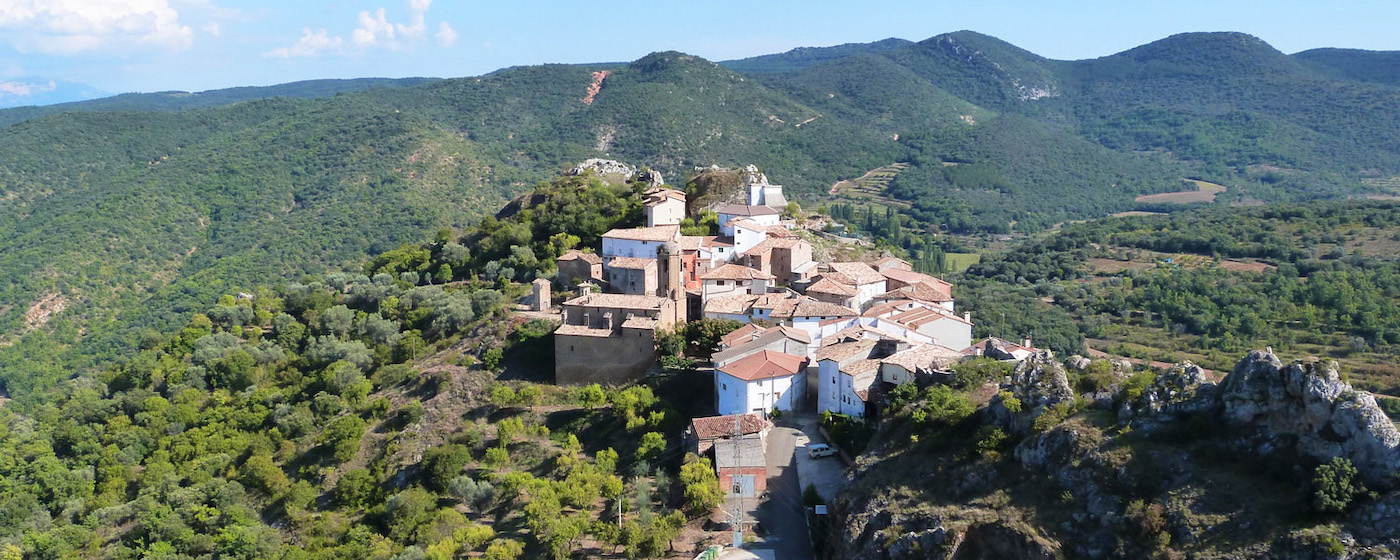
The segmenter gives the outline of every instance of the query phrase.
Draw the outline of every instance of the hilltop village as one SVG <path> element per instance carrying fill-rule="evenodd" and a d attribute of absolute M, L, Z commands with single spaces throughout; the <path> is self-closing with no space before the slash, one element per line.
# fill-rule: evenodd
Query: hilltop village
<path fill-rule="evenodd" d="M 799 411 L 829 412 L 861 420 L 874 414 L 872 394 L 903 384 L 950 379 L 950 365 L 977 355 L 1019 361 L 1036 351 L 1028 339 L 1015 343 L 995 338 L 972 341 L 973 317 L 957 310 L 951 283 L 913 270 L 910 263 L 886 254 L 868 262 L 817 262 L 809 232 L 783 213 L 788 204 L 780 185 L 771 184 L 753 165 L 744 170 L 740 200 L 688 207 L 686 193 L 656 183 L 644 193 L 645 227 L 614 229 L 602 235 L 601 247 L 570 251 L 559 257 L 556 282 L 541 278 L 534 283 L 535 311 L 549 311 L 553 286 L 579 294 L 559 305 L 559 327 L 554 333 L 556 382 L 561 385 L 621 384 L 637 380 L 658 368 L 654 342 L 657 334 L 694 319 L 729 319 L 744 325 L 721 338 L 718 350 L 710 355 L 716 418 L 694 418 L 690 437 L 704 439 L 702 425 L 735 427 L 734 415 L 749 415 L 761 423 L 774 414 Z M 682 235 L 680 222 L 705 209 L 718 215 L 719 236 Z M 591 160 L 575 170 L 629 171 L 622 163 Z"/>

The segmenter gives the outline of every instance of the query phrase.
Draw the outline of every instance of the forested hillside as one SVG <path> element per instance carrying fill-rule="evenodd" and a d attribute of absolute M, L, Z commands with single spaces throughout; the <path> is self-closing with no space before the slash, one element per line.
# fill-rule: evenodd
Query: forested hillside
<path fill-rule="evenodd" d="M 832 184 L 897 162 L 903 165 L 874 193 L 907 215 L 910 231 L 969 233 L 1040 232 L 1060 222 L 1149 207 L 1135 196 L 1196 188 L 1182 178 L 1204 179 L 1227 187 L 1216 202 L 1303 200 L 1391 192 L 1400 176 L 1400 125 L 1391 109 L 1400 99 L 1383 66 L 1357 62 L 1388 56 L 1384 53 L 1280 53 L 1255 38 L 1238 34 L 1188 34 L 1096 60 L 1055 62 L 985 35 L 961 31 L 914 43 L 898 40 L 797 51 L 720 64 L 676 52 L 655 53 L 629 64 L 553 65 L 510 68 L 480 77 L 437 80 L 312 82 L 199 93 L 126 96 L 60 106 L 0 112 L 0 359 L 9 364 L 0 380 L 17 396 L 133 347 L 143 329 L 167 331 L 226 291 L 345 267 L 439 226 L 466 226 L 567 164 L 600 154 L 650 167 L 680 185 L 696 166 L 754 163 L 802 203 L 823 203 Z"/>

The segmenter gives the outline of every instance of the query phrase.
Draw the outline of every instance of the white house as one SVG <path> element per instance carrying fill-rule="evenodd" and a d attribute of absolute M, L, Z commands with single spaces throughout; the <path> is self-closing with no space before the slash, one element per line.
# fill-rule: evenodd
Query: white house
<path fill-rule="evenodd" d="M 947 369 L 965 357 L 960 351 L 934 344 L 921 344 L 899 351 L 880 360 L 880 379 L 885 382 L 897 385 L 913 382 L 920 375 L 926 376 Z"/>
<path fill-rule="evenodd" d="M 678 225 L 685 217 L 686 196 L 683 192 L 663 187 L 659 187 L 646 192 L 643 205 L 648 227 L 653 227 L 663 225 Z"/>
<path fill-rule="evenodd" d="M 824 347 L 817 351 L 818 371 L 818 411 L 864 418 L 870 388 L 879 376 L 880 361 L 870 357 L 880 341 L 862 339 L 849 342 L 843 342 Z"/>
<path fill-rule="evenodd" d="M 731 264 L 726 264 L 701 276 L 702 288 L 702 302 L 707 302 L 713 298 L 738 294 L 757 295 L 767 293 L 769 287 L 774 284 L 774 277 L 770 274 L 747 267 Z"/>
<path fill-rule="evenodd" d="M 769 229 L 777 226 L 763 224 L 748 218 L 742 218 L 734 221 L 729 224 L 733 236 L 734 248 L 736 255 L 742 255 L 760 245 L 769 238 Z"/>
<path fill-rule="evenodd" d="M 831 272 L 829 276 L 834 280 L 852 287 L 855 289 L 854 303 L 853 307 L 857 309 L 864 309 L 867 303 L 877 296 L 887 291 L 887 278 L 865 263 L 859 262 L 835 262 L 827 265 Z"/>
<path fill-rule="evenodd" d="M 932 343 L 951 348 L 966 348 L 972 345 L 972 323 L 968 314 L 961 317 L 949 312 L 942 305 L 912 300 L 902 300 L 872 306 L 862 316 L 877 318 L 883 322 L 892 323 L 891 328 L 916 332 L 929 338 Z"/>
<path fill-rule="evenodd" d="M 681 237 L 679 225 L 663 225 L 653 227 L 618 229 L 610 230 L 603 235 L 602 244 L 602 254 L 605 258 L 612 257 L 644 258 L 655 259 L 657 255 L 657 251 L 664 243 L 672 241 L 679 242 Z"/>
<path fill-rule="evenodd" d="M 727 204 L 716 208 L 721 235 L 734 237 L 735 233 L 731 223 L 736 220 L 748 219 L 764 226 L 778 226 L 780 221 L 780 211 L 764 206 L 750 206 Z"/>
<path fill-rule="evenodd" d="M 777 185 L 767 184 L 765 176 L 762 181 L 749 184 L 747 187 L 748 191 L 747 201 L 749 206 L 766 206 L 774 208 L 781 208 L 786 206 L 787 202 L 783 194 L 781 185 Z"/>
<path fill-rule="evenodd" d="M 751 412 L 766 415 L 773 410 L 790 411 L 801 404 L 806 387 L 805 375 L 807 358 L 770 350 L 763 350 L 716 368 L 714 375 L 714 387 L 716 392 L 717 414 L 738 414 Z"/>

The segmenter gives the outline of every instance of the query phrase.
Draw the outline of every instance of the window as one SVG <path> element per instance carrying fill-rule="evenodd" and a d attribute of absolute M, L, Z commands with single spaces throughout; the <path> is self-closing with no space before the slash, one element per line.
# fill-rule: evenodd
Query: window
<path fill-rule="evenodd" d="M 722 390 L 728 391 L 727 390 L 727 383 L 722 383 Z"/>
<path fill-rule="evenodd" d="M 570 352 L 574 352 L 575 350 L 575 348 L 572 344 L 569 349 L 570 349 Z"/>

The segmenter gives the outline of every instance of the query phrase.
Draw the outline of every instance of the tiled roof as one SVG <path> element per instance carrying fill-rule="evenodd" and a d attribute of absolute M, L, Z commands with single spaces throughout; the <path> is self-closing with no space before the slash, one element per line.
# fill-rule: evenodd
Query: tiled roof
<path fill-rule="evenodd" d="M 918 306 L 918 307 L 890 315 L 885 319 L 916 329 L 922 326 L 933 322 L 946 319 L 971 324 L 963 318 L 939 309 Z"/>
<path fill-rule="evenodd" d="M 961 360 L 964 354 L 960 351 L 934 344 L 922 344 L 893 354 L 883 359 L 882 363 L 897 365 L 911 372 L 921 369 L 943 369 Z"/>
<path fill-rule="evenodd" d="M 806 362 L 806 358 L 769 350 L 763 350 L 720 367 L 718 371 L 733 377 L 747 381 L 751 381 L 795 375 L 802 370 Z"/>
<path fill-rule="evenodd" d="M 858 390 L 854 392 L 859 399 L 863 402 L 868 402 L 869 398 L 869 389 L 861 389 L 863 390 Z"/>
<path fill-rule="evenodd" d="M 792 312 L 791 317 L 853 317 L 859 314 L 855 311 L 847 307 L 832 303 L 807 298 L 798 301 Z"/>
<path fill-rule="evenodd" d="M 706 236 L 702 239 L 701 246 L 704 247 L 724 247 L 733 248 L 733 241 L 732 237 L 724 236 Z"/>
<path fill-rule="evenodd" d="M 645 258 L 619 257 L 614 257 L 609 260 L 607 264 L 609 268 L 628 269 L 645 269 L 651 267 L 655 267 L 657 263 L 657 259 Z"/>
<path fill-rule="evenodd" d="M 933 288 L 951 292 L 951 284 L 945 281 L 926 274 L 904 270 L 894 269 L 889 269 L 880 273 L 886 278 L 899 281 L 908 284 L 926 284 Z"/>
<path fill-rule="evenodd" d="M 825 275 L 823 275 L 819 280 L 808 287 L 806 292 L 811 293 L 813 292 L 825 294 L 831 294 L 846 297 L 856 296 L 857 292 L 856 288 L 850 285 L 840 283 Z"/>
<path fill-rule="evenodd" d="M 557 259 L 560 261 L 575 260 L 575 259 L 582 260 L 590 264 L 602 264 L 602 259 L 598 255 L 591 253 L 587 253 L 577 250 L 570 250 Z"/>
<path fill-rule="evenodd" d="M 863 359 L 848 363 L 840 367 L 839 371 L 845 374 L 854 376 L 869 373 L 878 369 L 881 361 L 877 359 Z"/>
<path fill-rule="evenodd" d="M 892 300 L 905 299 L 936 303 L 940 302 L 953 301 L 951 295 L 927 284 L 920 283 L 906 286 L 885 292 L 876 297 L 879 299 Z"/>
<path fill-rule="evenodd" d="M 603 235 L 604 238 L 624 239 L 638 241 L 666 241 L 679 240 L 679 225 L 663 225 L 651 227 L 616 229 L 610 230 Z"/>
<path fill-rule="evenodd" d="M 644 204 L 649 205 L 656 204 L 667 199 L 672 199 L 684 202 L 687 199 L 685 193 L 673 189 L 665 188 L 655 188 L 644 192 L 645 199 Z"/>
<path fill-rule="evenodd" d="M 722 346 L 729 347 L 753 339 L 766 330 L 752 323 L 748 323 L 735 330 L 721 337 L 720 342 Z"/>
<path fill-rule="evenodd" d="M 730 314 L 742 314 L 746 313 L 752 302 L 757 296 L 746 294 L 729 295 L 713 297 L 704 302 L 703 307 L 703 313 Z"/>
<path fill-rule="evenodd" d="M 591 328 L 585 325 L 573 325 L 565 324 L 557 328 L 554 334 L 558 336 L 583 336 L 605 338 L 611 336 L 614 332 L 610 329 L 605 329 Z"/>
<path fill-rule="evenodd" d="M 642 316 L 633 316 L 628 318 L 621 324 L 621 328 L 628 329 L 649 329 L 653 330 L 657 328 L 657 323 L 656 319 Z"/>
<path fill-rule="evenodd" d="M 692 433 L 700 440 L 733 437 L 737 420 L 740 434 L 745 435 L 759 433 L 766 429 L 770 423 L 754 414 L 743 414 L 741 415 L 731 415 L 693 418 L 691 422 Z"/>
<path fill-rule="evenodd" d="M 775 279 L 772 275 L 755 269 L 733 264 L 726 264 L 700 277 L 701 280 L 750 280 L 754 279 L 769 280 Z"/>
<path fill-rule="evenodd" d="M 784 304 L 783 302 L 794 299 L 790 293 L 780 292 L 773 292 L 759 295 L 755 298 L 751 306 L 755 308 L 771 310 L 775 310 Z"/>
<path fill-rule="evenodd" d="M 791 249 L 807 242 L 794 237 L 789 238 L 783 237 L 774 237 L 770 236 L 744 253 L 746 255 L 755 255 L 766 254 L 770 252 L 774 249 Z"/>
<path fill-rule="evenodd" d="M 750 216 L 773 215 L 779 215 L 780 211 L 764 206 L 750 206 L 734 204 L 726 204 L 720 206 L 715 209 L 715 213 L 737 216 Z"/>
<path fill-rule="evenodd" d="M 908 270 L 912 265 L 908 262 L 892 256 L 886 256 L 875 261 L 874 266 L 877 269 L 888 269 L 891 267 L 898 267 Z"/>
<path fill-rule="evenodd" d="M 679 244 L 682 251 L 698 251 L 702 245 L 705 237 L 699 236 L 686 236 L 682 235 L 679 241 Z"/>
<path fill-rule="evenodd" d="M 862 285 L 867 284 L 871 284 L 885 281 L 886 277 L 868 265 L 861 262 L 833 262 L 828 265 L 831 270 L 841 274 L 851 279 L 854 283 Z"/>
<path fill-rule="evenodd" d="M 876 346 L 876 340 L 862 340 L 839 343 L 824 347 L 817 351 L 816 358 L 819 361 L 832 360 L 840 362 L 853 357 L 868 355 L 869 351 Z"/>
<path fill-rule="evenodd" d="M 583 295 L 566 301 L 563 305 L 567 307 L 589 307 L 642 310 L 659 310 L 669 301 L 664 298 L 646 295 L 620 294 L 600 294 Z"/>

